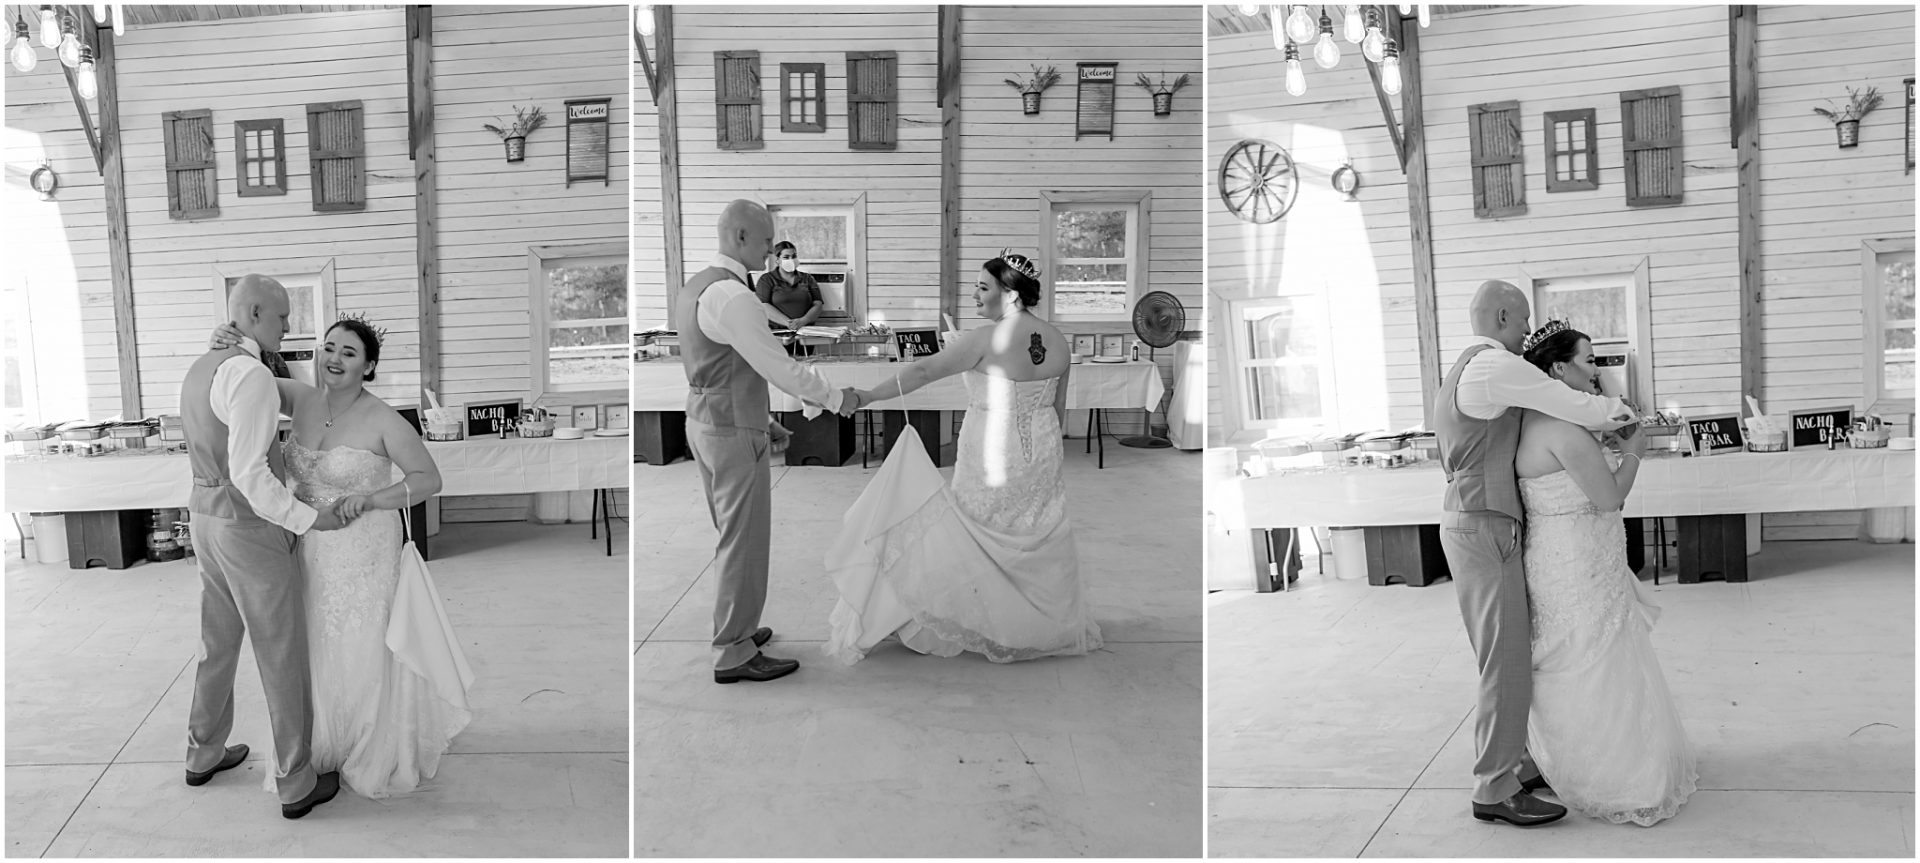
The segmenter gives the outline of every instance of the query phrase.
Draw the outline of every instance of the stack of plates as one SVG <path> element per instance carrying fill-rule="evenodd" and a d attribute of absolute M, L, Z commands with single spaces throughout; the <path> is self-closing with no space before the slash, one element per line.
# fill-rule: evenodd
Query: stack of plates
<path fill-rule="evenodd" d="M 584 438 L 585 430 L 577 427 L 561 427 L 555 429 L 552 436 L 558 440 L 578 440 Z"/>

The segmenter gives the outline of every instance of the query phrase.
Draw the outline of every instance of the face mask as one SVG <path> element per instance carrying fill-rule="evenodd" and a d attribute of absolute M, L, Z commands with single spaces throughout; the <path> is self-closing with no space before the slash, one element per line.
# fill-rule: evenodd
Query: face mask
<path fill-rule="evenodd" d="M 797 260 L 791 259 L 781 259 L 779 262 L 780 269 L 785 272 L 790 274 L 797 272 Z"/>

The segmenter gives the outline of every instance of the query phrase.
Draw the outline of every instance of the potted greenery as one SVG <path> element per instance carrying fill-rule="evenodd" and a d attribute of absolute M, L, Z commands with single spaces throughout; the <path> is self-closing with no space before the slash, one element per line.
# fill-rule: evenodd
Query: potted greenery
<path fill-rule="evenodd" d="M 1137 85 L 1147 90 L 1152 97 L 1155 116 L 1167 116 L 1171 114 L 1172 95 L 1190 83 L 1190 75 L 1182 73 L 1170 86 L 1166 85 L 1164 78 L 1157 84 L 1142 72 L 1137 79 Z"/>
<path fill-rule="evenodd" d="M 1848 87 L 1849 101 L 1845 106 L 1835 106 L 1831 99 L 1827 102 L 1833 109 L 1815 107 L 1814 112 L 1835 123 L 1839 148 L 1857 147 L 1859 140 L 1859 124 L 1862 118 L 1882 104 L 1884 100 L 1875 87 L 1870 87 L 1861 92 Z"/>
<path fill-rule="evenodd" d="M 501 137 L 505 146 L 507 163 L 516 163 L 524 160 L 526 137 L 545 124 L 546 118 L 541 108 L 535 106 L 525 109 L 515 105 L 516 118 L 514 122 L 504 126 L 491 123 L 483 124 L 486 129 Z"/>
<path fill-rule="evenodd" d="M 1023 114 L 1028 115 L 1038 115 L 1040 108 L 1040 98 L 1043 91 L 1057 83 L 1060 77 L 1055 67 L 1049 66 L 1043 71 L 1035 64 L 1032 78 L 1024 83 L 1012 78 L 1004 79 L 1007 84 L 1021 93 L 1023 101 Z"/>

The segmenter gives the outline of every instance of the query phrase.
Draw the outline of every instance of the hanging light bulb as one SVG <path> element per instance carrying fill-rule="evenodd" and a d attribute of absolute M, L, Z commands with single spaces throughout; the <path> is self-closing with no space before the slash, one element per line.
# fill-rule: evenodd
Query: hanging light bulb
<path fill-rule="evenodd" d="M 1260 5 L 1253 3 L 1241 3 L 1236 7 L 1241 15 L 1249 17 L 1257 17 L 1260 11 Z"/>
<path fill-rule="evenodd" d="M 1341 55 L 1337 44 L 1334 39 L 1332 23 L 1323 6 L 1320 21 L 1320 37 L 1314 49 L 1315 62 L 1320 68 L 1330 70 L 1338 65 Z"/>
<path fill-rule="evenodd" d="M 1305 43 L 1311 41 L 1314 35 L 1314 25 L 1305 5 L 1293 5 L 1285 21 L 1286 34 L 1294 43 Z"/>
<path fill-rule="evenodd" d="M 97 26 L 106 26 L 108 23 L 108 8 L 107 4 L 93 4 L 91 8 L 93 15 L 93 19 Z"/>
<path fill-rule="evenodd" d="M 91 46 L 82 46 L 81 58 L 76 74 L 76 87 L 79 93 L 85 100 L 92 101 L 97 97 L 98 89 L 94 60 Z"/>
<path fill-rule="evenodd" d="M 1351 44 L 1360 44 L 1364 38 L 1365 28 L 1359 5 L 1350 5 L 1343 6 L 1343 37 Z"/>
<path fill-rule="evenodd" d="M 1383 61 L 1386 41 L 1380 25 L 1377 11 L 1370 6 L 1366 11 L 1366 24 L 1365 35 L 1360 43 L 1363 55 L 1369 60 L 1377 64 Z"/>
<path fill-rule="evenodd" d="M 641 35 L 650 37 L 656 32 L 657 24 L 653 7 L 649 4 L 641 4 L 639 8 L 638 19 L 638 28 Z"/>
<path fill-rule="evenodd" d="M 1413 6 L 1409 4 L 1398 4 L 1398 10 L 1402 16 L 1413 13 Z"/>
<path fill-rule="evenodd" d="M 1294 44 L 1287 36 L 1281 27 L 1274 27 L 1271 31 L 1273 43 L 1275 50 L 1285 52 L 1294 51 Z"/>
<path fill-rule="evenodd" d="M 13 36 L 8 58 L 16 70 L 23 73 L 32 71 L 37 65 L 37 56 L 34 50 L 30 29 L 23 16 L 16 19 L 12 32 Z"/>
<path fill-rule="evenodd" d="M 79 64 L 82 46 L 78 38 L 76 21 L 72 15 L 66 15 L 63 20 L 62 37 L 57 50 L 57 55 L 61 63 L 69 68 L 77 68 Z"/>
<path fill-rule="evenodd" d="M 61 42 L 61 35 L 58 18 L 51 5 L 41 5 L 38 13 L 40 21 L 39 40 L 41 46 L 50 49 L 57 49 Z"/>
<path fill-rule="evenodd" d="M 124 26 L 126 22 L 126 7 L 125 4 L 112 8 L 112 29 L 115 36 L 118 37 L 124 36 Z"/>
<path fill-rule="evenodd" d="M 1296 97 L 1303 96 L 1306 91 L 1306 82 L 1296 44 L 1289 42 L 1285 46 L 1285 86 L 1289 94 Z"/>
<path fill-rule="evenodd" d="M 1380 65 L 1382 89 L 1389 95 L 1397 95 L 1401 92 L 1403 84 L 1398 49 L 1390 40 L 1384 47 L 1384 56 Z"/>
<path fill-rule="evenodd" d="M 1424 29 L 1430 25 L 1430 16 L 1431 4 L 1420 4 L 1417 6 L 1419 26 Z"/>

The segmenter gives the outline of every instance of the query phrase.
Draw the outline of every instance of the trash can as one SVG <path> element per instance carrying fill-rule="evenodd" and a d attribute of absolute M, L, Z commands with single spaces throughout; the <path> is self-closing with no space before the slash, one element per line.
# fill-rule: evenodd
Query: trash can
<path fill-rule="evenodd" d="M 1351 527 L 1329 528 L 1330 542 L 1332 548 L 1334 577 L 1338 580 L 1366 579 L 1367 574 L 1367 558 L 1363 528 Z"/>
<path fill-rule="evenodd" d="M 64 514 L 60 513 L 32 513 L 30 525 L 36 559 L 38 563 L 47 564 L 63 562 L 69 559 L 68 540 Z"/>

